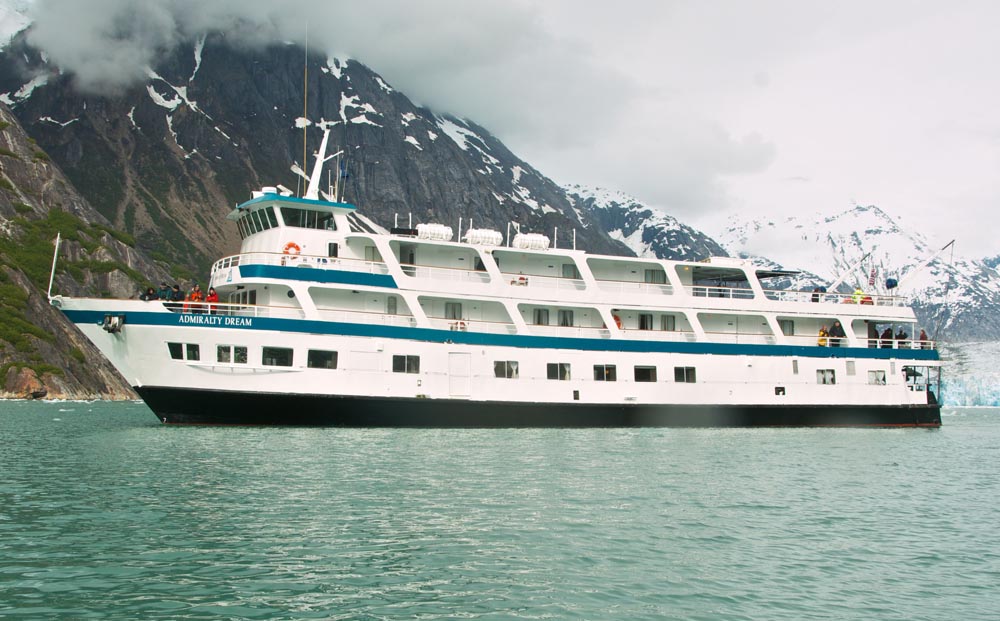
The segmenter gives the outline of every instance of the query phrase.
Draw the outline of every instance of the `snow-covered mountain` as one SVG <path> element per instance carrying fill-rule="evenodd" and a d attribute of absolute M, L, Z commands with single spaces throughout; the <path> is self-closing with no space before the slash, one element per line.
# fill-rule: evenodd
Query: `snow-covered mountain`
<path fill-rule="evenodd" d="M 621 241 L 638 256 L 680 260 L 699 260 L 712 256 L 728 256 L 724 248 L 707 235 L 678 221 L 673 217 L 622 192 L 578 185 L 568 185 L 563 188 L 582 219 L 592 218 L 614 239 Z"/>
<path fill-rule="evenodd" d="M 868 292 L 887 293 L 886 280 L 892 278 L 900 283 L 893 293 L 910 297 L 920 320 L 933 337 L 962 341 L 1000 338 L 1000 274 L 985 261 L 966 258 L 931 243 L 922 233 L 904 228 L 898 221 L 877 207 L 859 205 L 840 213 L 826 216 L 795 216 L 778 221 L 733 218 L 717 239 L 733 254 L 748 257 L 767 257 L 786 269 L 809 270 L 829 283 L 840 280 L 843 288 L 860 287 Z"/>

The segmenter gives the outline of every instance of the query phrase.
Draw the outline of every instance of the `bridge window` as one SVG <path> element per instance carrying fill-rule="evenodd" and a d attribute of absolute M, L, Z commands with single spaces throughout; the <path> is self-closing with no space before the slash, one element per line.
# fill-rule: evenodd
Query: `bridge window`
<path fill-rule="evenodd" d="M 325 230 L 336 230 L 333 214 L 332 213 L 315 210 L 286 207 L 282 207 L 281 212 L 285 225 L 290 227 Z"/>

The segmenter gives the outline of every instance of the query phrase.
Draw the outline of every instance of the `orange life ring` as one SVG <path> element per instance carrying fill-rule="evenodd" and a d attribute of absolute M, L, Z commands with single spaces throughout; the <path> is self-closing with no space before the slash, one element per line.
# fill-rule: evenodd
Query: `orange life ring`
<path fill-rule="evenodd" d="M 290 254 L 297 255 L 301 253 L 301 248 L 296 242 L 290 241 L 285 245 L 283 250 L 283 254 Z"/>
<path fill-rule="evenodd" d="M 619 316 L 617 315 L 613 315 L 613 318 L 618 329 L 621 330 L 622 328 L 622 322 Z"/>

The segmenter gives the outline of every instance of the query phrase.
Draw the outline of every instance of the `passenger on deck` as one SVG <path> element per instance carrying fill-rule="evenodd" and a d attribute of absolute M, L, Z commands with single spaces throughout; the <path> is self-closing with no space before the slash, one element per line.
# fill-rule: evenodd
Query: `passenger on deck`
<path fill-rule="evenodd" d="M 158 299 L 164 301 L 169 301 L 171 298 L 171 290 L 165 282 L 161 282 L 157 294 Z"/>
<path fill-rule="evenodd" d="M 210 314 L 215 315 L 217 312 L 217 307 L 216 305 L 219 301 L 219 297 L 214 287 L 210 287 L 207 295 L 205 300 L 209 305 L 209 310 Z"/>
<path fill-rule="evenodd" d="M 895 336 L 897 343 L 897 349 L 903 349 L 909 347 L 909 343 L 906 339 L 908 338 L 908 335 L 901 326 Z"/>
<path fill-rule="evenodd" d="M 156 291 L 151 285 L 141 294 L 139 299 L 143 301 L 154 301 L 158 299 Z"/>
<path fill-rule="evenodd" d="M 183 293 L 180 289 L 178 284 L 173 285 L 170 297 L 171 303 L 166 306 L 170 309 L 176 311 L 180 309 L 185 298 Z"/>
<path fill-rule="evenodd" d="M 880 336 L 881 342 L 881 348 L 892 348 L 893 333 L 891 327 L 887 327 Z"/>
<path fill-rule="evenodd" d="M 842 340 L 847 336 L 842 326 L 839 321 L 835 321 L 829 330 L 830 342 L 830 347 L 842 347 Z"/>
<path fill-rule="evenodd" d="M 825 325 L 820 328 L 819 332 L 817 344 L 824 347 L 828 345 L 828 339 L 829 333 Z"/>
<path fill-rule="evenodd" d="M 921 349 L 930 349 L 931 345 L 930 340 L 924 329 L 921 329 L 919 336 L 920 344 Z"/>
<path fill-rule="evenodd" d="M 190 309 L 192 313 L 204 313 L 205 309 L 202 303 L 205 299 L 204 293 L 202 292 L 198 283 L 195 283 L 188 297 L 190 304 Z"/>
<path fill-rule="evenodd" d="M 869 348 L 877 348 L 879 345 L 878 340 L 879 336 L 875 322 L 866 320 L 868 345 Z"/>

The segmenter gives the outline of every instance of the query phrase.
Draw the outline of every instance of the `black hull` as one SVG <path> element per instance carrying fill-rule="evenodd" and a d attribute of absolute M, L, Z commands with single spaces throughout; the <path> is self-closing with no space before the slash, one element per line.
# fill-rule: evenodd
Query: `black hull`
<path fill-rule="evenodd" d="M 145 386 L 134 388 L 162 422 L 185 424 L 289 425 L 360 427 L 484 428 L 523 427 L 771 427 L 845 426 L 856 427 L 940 427 L 940 405 L 894 406 L 853 406 L 649 405 L 620 405 L 569 403 L 559 404 L 475 402 L 464 400 L 402 399 L 217 391 Z"/>

